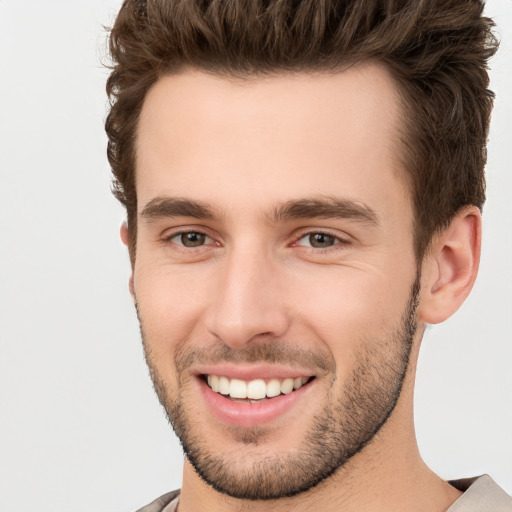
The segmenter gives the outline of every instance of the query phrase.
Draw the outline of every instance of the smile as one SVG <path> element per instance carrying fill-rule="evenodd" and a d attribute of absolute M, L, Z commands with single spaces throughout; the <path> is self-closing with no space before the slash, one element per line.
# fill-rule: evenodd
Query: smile
<path fill-rule="evenodd" d="M 262 427 L 276 421 L 283 421 L 287 418 L 295 418 L 300 404 L 304 407 L 314 406 L 314 394 L 318 384 L 317 375 L 306 374 L 301 370 L 294 370 L 285 367 L 264 365 L 238 365 L 226 364 L 209 367 L 196 368 L 196 380 L 199 390 L 207 408 L 221 425 L 228 425 L 244 428 Z"/>
<path fill-rule="evenodd" d="M 215 392 L 235 400 L 262 400 L 288 394 L 300 388 L 310 380 L 310 377 L 301 377 L 280 379 L 274 378 L 266 380 L 262 379 L 257 379 L 246 381 L 239 379 L 231 379 L 224 376 L 208 375 L 205 376 L 208 386 Z"/>

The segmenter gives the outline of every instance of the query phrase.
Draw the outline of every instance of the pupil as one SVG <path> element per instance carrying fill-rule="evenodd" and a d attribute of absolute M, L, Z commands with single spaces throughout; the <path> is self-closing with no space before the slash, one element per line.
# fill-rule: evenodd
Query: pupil
<path fill-rule="evenodd" d="M 181 235 L 181 240 L 183 245 L 187 247 L 196 247 L 204 244 L 205 235 L 200 233 L 194 232 L 186 233 Z"/>
<path fill-rule="evenodd" d="M 332 246 L 334 242 L 334 237 L 330 235 L 320 233 L 316 233 L 309 236 L 309 240 L 312 247 L 321 248 L 326 248 Z"/>

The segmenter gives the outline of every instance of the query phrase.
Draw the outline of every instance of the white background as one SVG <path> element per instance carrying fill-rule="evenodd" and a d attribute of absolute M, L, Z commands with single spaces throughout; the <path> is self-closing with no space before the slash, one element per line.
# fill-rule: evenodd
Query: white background
<path fill-rule="evenodd" d="M 111 24 L 120 0 L 0 0 L 0 512 L 52 511 L 87 512 L 117 512 L 133 510 L 166 491 L 180 486 L 182 452 L 154 396 L 142 355 L 136 319 L 127 288 L 130 264 L 117 236 L 123 213 L 109 191 L 109 170 L 105 155 L 106 138 L 102 129 L 107 105 L 103 87 L 107 73 L 99 63 L 105 52 L 105 34 L 101 26 Z M 492 88 L 498 93 L 489 146 L 488 201 L 484 212 L 485 230 L 482 266 L 475 290 L 460 312 L 444 325 L 431 328 L 424 341 L 418 377 L 416 414 L 420 447 L 427 462 L 445 479 L 488 473 L 512 494 L 512 171 L 512 0 L 489 0 L 486 12 L 497 21 L 503 46 L 492 64 Z"/>

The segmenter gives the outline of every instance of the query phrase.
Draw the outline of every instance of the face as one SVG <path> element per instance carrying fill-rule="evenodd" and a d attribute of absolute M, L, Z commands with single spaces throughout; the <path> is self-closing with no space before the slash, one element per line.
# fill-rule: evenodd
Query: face
<path fill-rule="evenodd" d="M 138 239 L 134 273 L 134 291 L 146 355 L 157 393 L 197 473 L 217 490 L 238 498 L 267 499 L 293 495 L 311 488 L 343 466 L 356 453 L 370 449 L 374 438 L 393 411 L 402 387 L 415 331 L 419 280 L 413 250 L 411 203 L 397 163 L 399 106 L 393 83 L 384 69 L 371 65 L 329 75 L 288 74 L 237 81 L 191 71 L 160 79 L 147 96 L 140 119 L 137 146 Z"/>

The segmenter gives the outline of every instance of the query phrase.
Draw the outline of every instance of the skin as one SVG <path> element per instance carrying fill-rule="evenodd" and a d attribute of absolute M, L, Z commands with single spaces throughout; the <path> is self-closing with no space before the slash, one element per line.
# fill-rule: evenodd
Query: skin
<path fill-rule="evenodd" d="M 411 289 L 419 269 L 413 253 L 412 206 L 399 163 L 400 106 L 395 86 L 385 70 L 375 64 L 335 74 L 287 74 L 244 80 L 226 79 L 191 70 L 160 79 L 147 95 L 140 119 L 137 143 L 138 226 L 136 255 L 131 284 L 143 330 L 147 359 L 163 393 L 171 403 L 180 401 L 193 424 L 194 433 L 209 440 L 203 447 L 242 474 L 270 456 L 285 456 L 300 448 L 317 415 L 341 398 L 357 368 L 357 356 L 365 348 L 377 350 L 384 345 L 391 357 L 400 343 L 378 345 L 399 323 L 409 302 Z M 417 449 L 412 412 L 414 375 L 421 337 L 425 324 L 443 321 L 458 308 L 472 288 L 478 265 L 481 223 L 478 209 L 468 207 L 457 215 L 447 230 L 436 236 L 421 266 L 421 285 L 410 361 L 397 405 L 376 437 L 333 475 L 305 493 L 268 502 L 240 500 L 217 492 L 203 481 L 186 458 L 179 512 L 247 510 L 443 511 L 461 494 L 436 476 L 423 463 Z M 264 426 L 257 443 L 243 443 L 244 428 L 229 429 L 210 412 L 199 392 L 194 366 L 180 366 L 176 361 L 185 350 L 210 350 L 223 345 L 242 355 L 268 343 L 324 355 L 331 364 L 317 374 L 314 385 L 289 411 Z M 291 218 L 276 216 L 275 210 L 300 199 L 330 199 L 334 197 L 373 213 L 373 221 L 352 215 Z M 179 198 L 209 206 L 212 214 L 156 212 L 148 206 L 164 199 Z M 184 247 L 179 232 L 205 233 L 204 245 Z M 332 235 L 332 246 L 322 249 L 311 246 L 310 232 Z M 128 241 L 126 225 L 121 230 L 123 240 Z"/>

